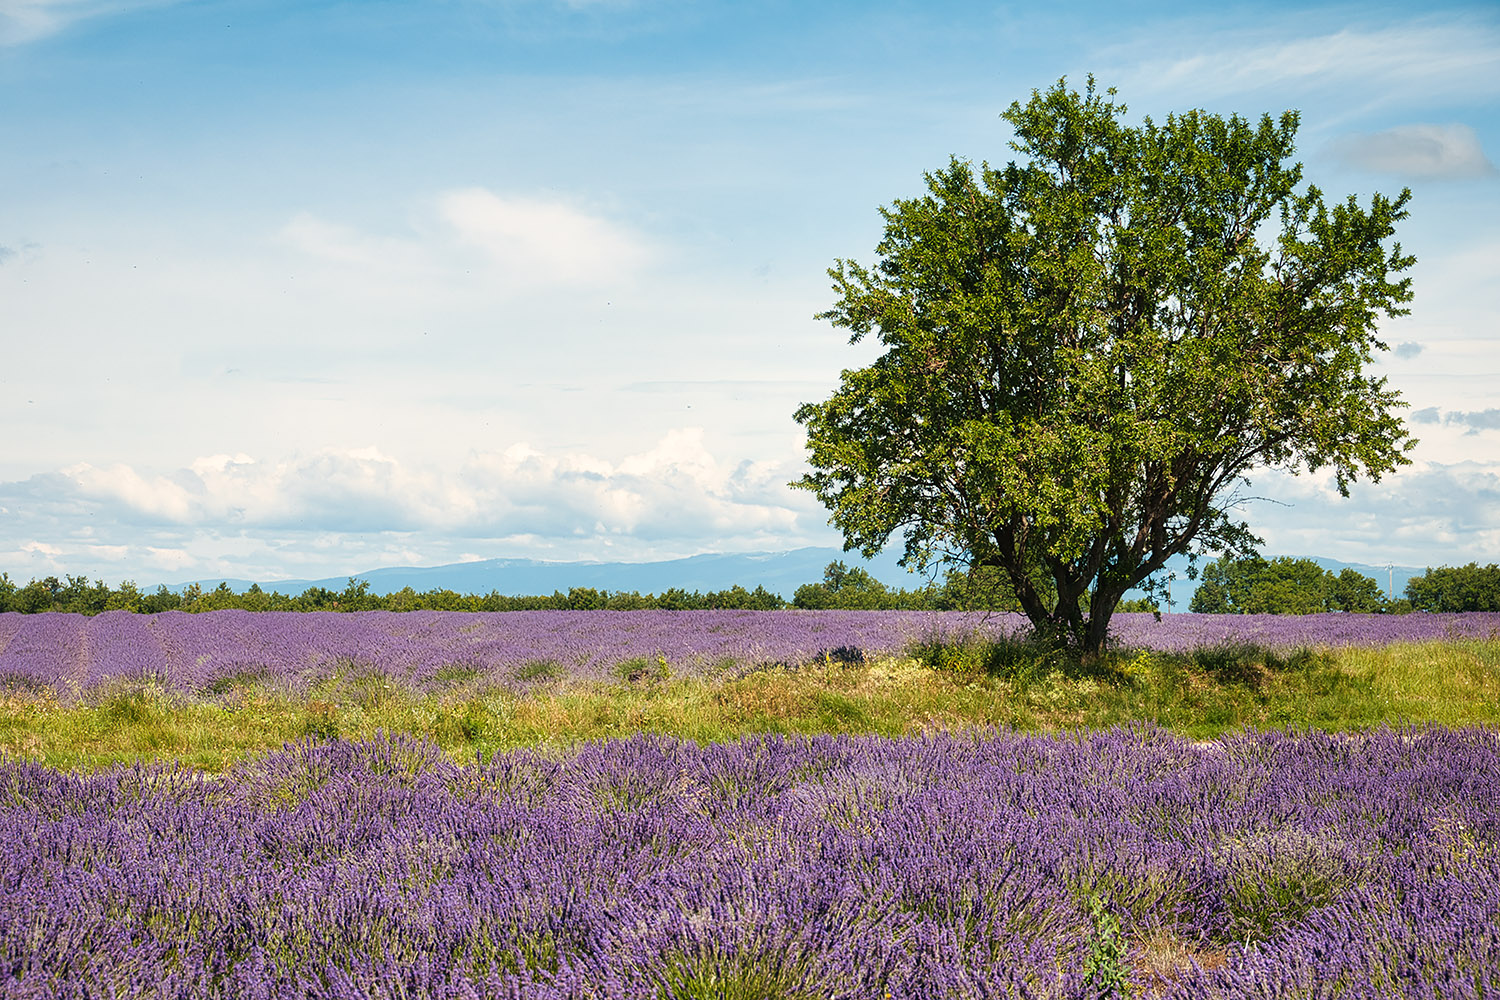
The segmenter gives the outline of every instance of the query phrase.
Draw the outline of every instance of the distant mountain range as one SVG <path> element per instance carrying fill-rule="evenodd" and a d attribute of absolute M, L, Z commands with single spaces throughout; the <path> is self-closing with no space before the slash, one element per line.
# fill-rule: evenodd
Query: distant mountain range
<path fill-rule="evenodd" d="M 888 586 L 911 589 L 926 582 L 897 565 L 898 554 L 890 553 L 869 561 L 835 548 L 810 547 L 775 553 L 708 554 L 655 562 L 558 562 L 505 558 L 471 561 L 432 567 L 389 567 L 324 579 L 259 581 L 262 589 L 295 595 L 313 586 L 344 590 L 350 577 L 368 581 L 372 592 L 384 595 L 409 587 L 419 592 L 443 588 L 465 594 L 489 594 L 492 590 L 508 596 L 550 594 L 576 587 L 658 594 L 672 588 L 704 592 L 728 589 L 737 584 L 751 590 L 760 585 L 789 599 L 799 585 L 822 580 L 825 567 L 835 560 L 862 567 Z M 195 582 L 209 590 L 223 581 L 238 592 L 250 587 L 252 580 L 209 578 L 167 586 L 174 591 Z"/>
<path fill-rule="evenodd" d="M 911 589 L 925 585 L 926 579 L 897 566 L 898 552 L 889 551 L 870 561 L 832 547 L 810 547 L 775 553 L 708 554 L 655 562 L 550 562 L 527 559 L 492 559 L 429 567 L 389 567 L 324 579 L 258 581 L 264 590 L 296 595 L 313 586 L 342 591 L 351 577 L 368 581 L 372 592 L 383 595 L 410 587 L 418 593 L 442 588 L 464 594 L 542 595 L 577 587 L 659 594 L 671 588 L 704 592 L 723 590 L 738 584 L 752 590 L 759 585 L 790 600 L 798 586 L 822 580 L 824 568 L 835 560 L 861 567 L 889 587 Z M 1383 593 L 1389 589 L 1401 596 L 1409 577 L 1423 575 L 1425 568 L 1377 566 L 1311 557 L 1317 564 L 1336 573 L 1348 566 L 1377 580 Z M 1197 583 L 1186 578 L 1186 558 L 1171 559 L 1167 568 L 1177 576 L 1170 586 L 1173 609 L 1186 611 Z M 241 593 L 255 580 L 210 578 L 167 585 L 176 592 L 195 582 L 207 590 L 224 582 Z"/>

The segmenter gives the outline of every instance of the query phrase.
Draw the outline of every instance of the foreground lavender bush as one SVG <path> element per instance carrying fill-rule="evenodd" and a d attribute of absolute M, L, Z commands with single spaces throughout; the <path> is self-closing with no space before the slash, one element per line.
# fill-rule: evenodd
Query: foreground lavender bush
<path fill-rule="evenodd" d="M 1022 736 L 1006 732 L 913 739 L 768 737 L 706 747 L 655 737 L 586 746 L 565 756 L 521 751 L 463 768 L 411 739 L 293 745 L 213 781 L 156 765 L 69 776 L 28 764 L 0 764 L 0 997 L 93 997 L 938 998 L 1154 996 L 1171 997 L 1494 997 L 1500 983 L 1500 745 L 1491 731 L 1414 730 L 1358 736 L 1247 734 L 1200 747 L 1150 727 L 1073 737 Z"/>
<path fill-rule="evenodd" d="M 455 674 L 483 676 L 503 683 L 525 677 L 540 664 L 574 677 L 604 679 L 622 662 L 665 663 L 674 671 L 693 672 L 731 663 L 742 669 L 778 664 L 801 665 L 826 655 L 899 653 L 914 642 L 1012 634 L 1025 628 L 1020 615 L 886 611 L 550 611 L 494 613 L 439 612 L 283 613 L 229 610 L 197 614 L 173 612 L 150 616 L 113 612 L 91 617 L 69 614 L 0 614 L 0 683 L 50 687 L 67 696 L 113 681 L 154 681 L 180 692 L 200 692 L 243 678 L 304 685 L 352 662 L 390 677 L 421 683 Z M 1500 613 L 1444 615 L 1321 615 L 1305 616 L 1171 615 L 1158 622 L 1148 613 L 1115 616 L 1117 641 L 1125 645 L 1173 652 L 1237 641 L 1272 647 L 1378 645 L 1395 641 L 1500 636 Z"/>

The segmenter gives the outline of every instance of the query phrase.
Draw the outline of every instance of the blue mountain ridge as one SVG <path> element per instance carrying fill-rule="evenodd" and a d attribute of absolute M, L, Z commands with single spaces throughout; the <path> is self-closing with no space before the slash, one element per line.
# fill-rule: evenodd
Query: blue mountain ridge
<path fill-rule="evenodd" d="M 552 562 L 518 558 L 499 558 L 428 567 L 387 567 L 322 579 L 253 581 L 244 579 L 207 578 L 167 585 L 170 590 L 179 591 L 193 583 L 210 590 L 223 582 L 240 592 L 257 581 L 264 590 L 296 595 L 313 586 L 342 591 L 350 578 L 369 581 L 371 592 L 384 595 L 409 587 L 419 592 L 445 588 L 463 594 L 543 595 L 576 587 L 658 594 L 672 588 L 703 592 L 723 590 L 738 584 L 750 590 L 759 585 L 790 600 L 798 586 L 822 580 L 824 568 L 835 560 L 863 568 L 888 587 L 910 589 L 923 586 L 929 578 L 909 572 L 898 565 L 899 552 L 890 549 L 871 560 L 831 547 L 809 547 L 780 552 L 708 554 L 651 562 Z M 1347 566 L 1375 579 L 1383 591 L 1401 595 L 1409 578 L 1424 574 L 1424 568 L 1353 563 L 1310 556 L 1319 566 L 1337 573 Z M 1173 557 L 1166 570 L 1176 575 L 1171 584 L 1171 610 L 1186 611 L 1197 583 L 1187 578 L 1185 557 Z"/>

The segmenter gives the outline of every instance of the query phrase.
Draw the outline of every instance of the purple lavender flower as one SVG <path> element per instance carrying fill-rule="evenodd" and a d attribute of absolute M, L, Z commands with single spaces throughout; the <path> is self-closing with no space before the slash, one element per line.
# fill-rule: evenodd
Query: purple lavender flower
<path fill-rule="evenodd" d="M 1321 996 L 1336 982 L 1343 996 L 1488 997 L 1500 980 L 1500 742 L 1490 730 L 1411 729 L 1346 736 L 1252 732 L 1200 747 L 1151 726 L 1053 737 L 999 731 L 909 738 L 769 736 L 709 747 L 650 735 L 559 751 L 529 749 L 458 767 L 428 744 L 405 737 L 291 745 L 211 781 L 179 768 L 138 766 L 67 775 L 26 763 L 0 762 L 0 997 L 691 997 L 1078 997 L 1113 981 L 1166 998 Z M 1115 928 L 1131 948 L 1111 950 L 1101 928 Z"/>

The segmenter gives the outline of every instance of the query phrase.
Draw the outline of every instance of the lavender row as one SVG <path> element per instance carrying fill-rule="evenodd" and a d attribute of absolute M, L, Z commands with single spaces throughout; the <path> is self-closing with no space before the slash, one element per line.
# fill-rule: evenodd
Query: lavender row
<path fill-rule="evenodd" d="M 665 662 L 676 671 L 702 671 L 730 662 L 744 669 L 771 664 L 801 665 L 840 651 L 857 650 L 866 655 L 898 653 L 916 641 L 1011 634 L 1024 629 L 1024 619 L 1014 615 L 901 611 L 610 611 L 281 613 L 226 610 L 197 614 L 169 612 L 149 617 L 116 611 L 91 617 L 71 614 L 0 615 L 0 681 L 53 687 L 61 692 L 81 692 L 113 680 L 153 679 L 179 691 L 198 692 L 239 676 L 302 684 L 351 663 L 421 684 L 452 670 L 504 680 L 530 664 L 551 663 L 575 677 L 605 678 L 618 663 L 640 659 Z M 1394 616 L 1337 614 L 1305 616 L 1174 615 L 1157 621 L 1147 613 L 1115 616 L 1116 637 L 1124 645 L 1176 651 L 1242 640 L 1268 646 L 1333 646 L 1500 634 L 1500 613 Z"/>
<path fill-rule="evenodd" d="M 1500 747 L 1493 732 L 1429 729 L 1356 736 L 1246 734 L 1198 747 L 1154 728 L 1065 737 L 989 733 L 914 739 L 765 737 L 706 747 L 651 736 L 587 746 L 566 755 L 519 751 L 465 768 L 448 763 L 434 747 L 407 739 L 298 745 L 241 766 L 216 783 L 157 765 L 70 776 L 25 763 L 0 766 L 0 997 L 535 998 L 742 996 L 947 999 L 1139 996 L 1192 1000 L 1296 996 L 1478 998 L 1500 991 Z"/>

